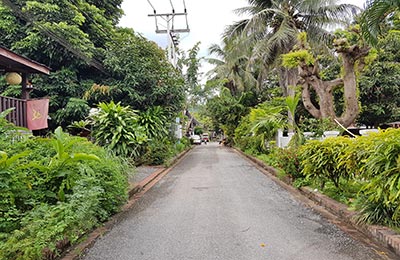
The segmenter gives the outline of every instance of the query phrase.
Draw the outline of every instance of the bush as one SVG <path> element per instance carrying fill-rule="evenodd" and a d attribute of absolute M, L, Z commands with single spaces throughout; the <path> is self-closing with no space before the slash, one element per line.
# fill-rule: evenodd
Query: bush
<path fill-rule="evenodd" d="M 139 154 L 138 150 L 140 146 L 147 141 L 148 137 L 146 136 L 145 129 L 139 125 L 139 117 L 134 110 L 130 109 L 129 106 L 124 107 L 111 101 L 110 103 L 100 103 L 99 106 L 100 111 L 92 116 L 93 124 L 93 135 L 95 138 L 97 143 L 103 146 L 107 147 L 118 155 L 129 157 L 137 157 Z"/>
<path fill-rule="evenodd" d="M 296 179 L 304 177 L 301 171 L 303 171 L 302 170 L 299 158 L 299 152 L 298 148 L 292 147 L 290 147 L 286 149 L 281 148 L 277 148 L 277 152 L 275 152 L 277 162 L 277 166 L 283 170 L 290 176 L 292 180 L 296 180 Z"/>
<path fill-rule="evenodd" d="M 301 161 L 302 173 L 307 178 L 318 180 L 322 190 L 327 181 L 332 181 L 336 187 L 339 187 L 340 180 L 341 178 L 346 179 L 350 178 L 350 174 L 348 173 L 347 168 L 342 166 L 340 162 L 345 152 L 345 148 L 351 144 L 352 140 L 345 137 L 338 137 L 334 138 L 328 138 L 322 141 L 314 140 L 307 143 L 300 148 L 299 155 Z"/>
<path fill-rule="evenodd" d="M 45 254 L 57 254 L 67 244 L 75 241 L 85 232 L 105 220 L 111 215 L 118 211 L 127 198 L 127 163 L 110 154 L 102 148 L 95 145 L 80 137 L 70 137 L 57 128 L 54 138 L 24 138 L 11 144 L 0 140 L 0 170 L 0 259 L 42 259 Z"/>
<path fill-rule="evenodd" d="M 302 173 L 306 175 L 310 180 L 317 181 L 323 187 L 327 182 L 328 186 L 326 192 L 343 202 L 348 203 L 350 198 L 356 197 L 352 206 L 358 211 L 358 221 L 376 224 L 381 224 L 396 227 L 400 227 L 400 144 L 400 129 L 388 129 L 377 133 L 372 133 L 368 136 L 359 137 L 352 139 L 343 137 L 331 138 L 321 141 L 310 141 L 300 149 L 300 157 L 303 168 Z M 334 185 L 329 184 L 330 180 Z"/>
<path fill-rule="evenodd" d="M 355 208 L 360 211 L 359 218 L 361 220 L 379 224 L 385 224 L 398 227 L 400 226 L 400 142 L 400 129 L 388 129 L 379 133 L 372 134 L 368 136 L 369 144 L 368 155 L 362 168 L 362 176 L 367 180 L 361 190 L 360 197 L 355 204 Z"/>
<path fill-rule="evenodd" d="M 187 138 L 182 138 L 179 142 L 174 138 L 170 137 L 166 137 L 160 140 L 152 141 L 146 144 L 145 149 L 146 149 L 144 153 L 141 157 L 138 162 L 139 164 L 158 165 L 166 164 L 168 160 L 183 151 L 190 146 L 190 140 Z"/>

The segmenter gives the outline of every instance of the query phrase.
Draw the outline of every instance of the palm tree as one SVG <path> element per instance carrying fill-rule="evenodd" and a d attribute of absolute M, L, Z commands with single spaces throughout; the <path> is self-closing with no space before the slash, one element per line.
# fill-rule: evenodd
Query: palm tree
<path fill-rule="evenodd" d="M 381 32 L 381 27 L 385 19 L 392 14 L 400 9 L 400 1 L 396 0 L 371 0 L 367 2 L 366 9 L 363 13 L 361 17 L 361 22 L 360 20 L 363 35 L 366 40 L 371 44 L 376 45 L 378 36 Z"/>
<path fill-rule="evenodd" d="M 207 74 L 211 76 L 213 80 L 219 79 L 226 80 L 225 87 L 229 89 L 232 95 L 238 96 L 243 92 L 250 89 L 258 88 L 258 83 L 251 72 L 246 66 L 251 55 L 251 49 L 245 46 L 241 40 L 238 37 L 229 39 L 225 38 L 222 46 L 214 44 L 209 47 L 209 54 L 216 56 L 213 58 L 208 58 L 207 61 L 211 64 L 216 66 Z"/>
<path fill-rule="evenodd" d="M 250 6 L 237 9 L 238 14 L 245 14 L 251 16 L 230 26 L 226 32 L 225 37 L 230 38 L 239 35 L 245 35 L 248 40 L 253 42 L 253 52 L 250 61 L 260 59 L 265 66 L 272 65 L 279 68 L 280 82 L 282 88 L 285 95 L 293 94 L 288 85 L 296 85 L 297 77 L 297 71 L 285 69 L 280 66 L 280 55 L 290 52 L 296 43 L 296 37 L 299 32 L 307 32 L 309 40 L 315 43 L 329 40 L 332 35 L 324 28 L 341 24 L 347 24 L 352 16 L 359 9 L 356 6 L 347 4 L 336 4 L 337 0 L 290 0 L 278 1 L 256 0 L 249 0 Z"/>
<path fill-rule="evenodd" d="M 225 33 L 226 38 L 234 38 L 240 35 L 248 41 L 252 43 L 253 48 L 252 56 L 249 61 L 258 61 L 262 63 L 265 69 L 271 66 L 276 69 L 280 79 L 280 85 L 285 96 L 294 96 L 294 88 L 289 86 L 296 86 L 298 75 L 297 69 L 289 69 L 281 66 L 281 55 L 290 52 L 297 42 L 296 36 L 301 32 L 306 32 L 310 41 L 317 44 L 332 39 L 332 35 L 325 29 L 329 26 L 336 26 L 342 24 L 347 24 L 359 8 L 353 5 L 345 4 L 337 4 L 337 0 L 287 0 L 279 1 L 257 0 L 249 0 L 250 6 L 237 9 L 238 14 L 245 14 L 250 16 L 250 18 L 242 20 L 230 26 Z M 289 114 L 289 121 L 293 121 L 293 115 Z"/>

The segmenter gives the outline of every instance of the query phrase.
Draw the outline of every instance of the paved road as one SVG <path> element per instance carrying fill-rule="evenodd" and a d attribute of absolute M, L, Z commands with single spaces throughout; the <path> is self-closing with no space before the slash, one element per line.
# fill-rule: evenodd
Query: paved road
<path fill-rule="evenodd" d="M 279 260 L 290 259 L 320 260 L 373 259 L 381 259 L 372 249 L 354 240 L 311 210 L 305 207 L 284 190 L 233 151 L 213 143 L 199 146 L 192 150 L 182 162 L 140 199 L 133 209 L 126 214 L 125 219 L 102 238 L 89 250 L 84 259 L 89 260 L 107 260 L 156 259 L 165 260 L 196 259 L 200 260 L 219 259 L 238 259 L 242 260 L 273 259 Z"/>

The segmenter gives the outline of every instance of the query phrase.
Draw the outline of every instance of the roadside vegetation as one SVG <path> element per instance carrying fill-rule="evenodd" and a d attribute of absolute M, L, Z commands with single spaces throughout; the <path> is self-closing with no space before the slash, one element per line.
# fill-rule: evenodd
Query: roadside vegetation
<path fill-rule="evenodd" d="M 280 176 L 297 187 L 308 186 L 341 201 L 358 212 L 358 221 L 400 228 L 400 172 L 399 167 L 400 145 L 400 130 L 390 129 L 358 138 L 340 137 L 318 140 L 326 130 L 343 130 L 338 125 L 375 127 L 400 120 L 400 60 L 399 7 L 386 1 L 368 1 L 367 11 L 336 1 L 277 1 L 249 0 L 249 6 L 237 11 L 250 17 L 228 27 L 220 44 L 211 45 L 208 62 L 214 65 L 205 84 L 201 83 L 200 65 L 204 58 L 198 58 L 200 42 L 188 51 L 178 50 L 180 57 L 176 68 L 169 63 L 163 50 L 131 29 L 118 27 L 118 22 L 122 15 L 121 0 L 91 1 L 62 0 L 58 1 L 35 0 L 31 1 L 4 1 L 0 3 L 0 39 L 3 46 L 50 67 L 52 71 L 49 76 L 32 75 L 32 97 L 50 97 L 49 130 L 35 133 L 40 137 L 29 137 L 4 119 L 7 110 L 0 113 L 0 259 L 54 259 L 67 247 L 76 242 L 88 231 L 102 223 L 118 211 L 127 199 L 128 175 L 140 164 L 163 164 L 190 145 L 187 138 L 175 139 L 177 117 L 185 125 L 184 111 L 188 110 L 203 123 L 193 129 L 195 133 L 208 132 L 219 135 L 224 144 L 236 147 L 278 169 Z M 20 97 L 20 86 L 9 86 L 0 78 L 0 95 Z M 286 148 L 278 148 L 276 135 L 280 131 L 293 137 Z"/>
<path fill-rule="evenodd" d="M 336 130 L 348 135 L 342 127 L 387 127 L 386 123 L 399 121 L 399 95 L 400 55 L 396 46 L 399 42 L 399 12 L 397 5 L 386 1 L 369 1 L 366 12 L 348 4 L 339 4 L 332 0 L 328 6 L 325 1 L 249 1 L 249 6 L 238 10 L 249 17 L 230 26 L 226 32 L 221 45 L 213 45 L 209 50 L 213 56 L 208 61 L 215 65 L 206 84 L 218 86 L 220 90 L 218 94 L 208 100 L 204 114 L 209 116 L 215 129 L 223 129 L 228 145 L 234 146 L 276 168 L 279 176 L 296 187 L 308 186 L 313 190 L 323 193 L 347 205 L 358 212 L 357 218 L 360 222 L 385 225 L 399 229 L 400 184 L 398 162 L 400 154 L 398 137 L 400 129 L 389 129 L 354 138 L 343 136 L 322 140 L 325 131 Z M 293 137 L 286 148 L 279 148 L 276 137 L 279 131 Z M 335 25 L 342 29 L 328 31 Z"/>
<path fill-rule="evenodd" d="M 179 68 L 174 68 L 168 61 L 164 50 L 129 28 L 122 28 L 117 25 L 123 13 L 121 6 L 122 0 L 89 1 L 62 0 L 58 1 L 37 0 L 33 1 L 4 1 L 0 3 L 0 41 L 2 46 L 51 68 L 50 76 L 32 75 L 29 79 L 35 89 L 30 94 L 31 98 L 50 97 L 48 130 L 34 132 L 35 137 L 23 134 L 25 130 L 17 128 L 4 119 L 9 110 L 0 113 L 0 259 L 56 259 L 68 247 L 79 241 L 85 233 L 100 225 L 120 210 L 127 199 L 128 175 L 134 174 L 136 165 L 157 165 L 168 164 L 170 159 L 190 146 L 190 142 L 185 138 L 178 140 L 175 135 L 177 118 L 185 125 L 185 119 L 182 112 L 188 100 L 186 90 L 195 82 L 181 72 L 187 67 L 196 68 L 196 60 L 191 53 L 197 54 L 196 45 L 186 58 L 183 50 Z M 9 85 L 0 77 L 0 95 L 19 98 L 21 94 L 21 87 Z"/>

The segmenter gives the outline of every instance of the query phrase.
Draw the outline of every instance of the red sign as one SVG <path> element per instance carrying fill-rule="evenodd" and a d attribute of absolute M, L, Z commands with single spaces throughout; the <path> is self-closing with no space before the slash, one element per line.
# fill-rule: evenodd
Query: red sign
<path fill-rule="evenodd" d="M 28 129 L 32 130 L 36 130 L 43 129 L 48 127 L 48 123 L 47 121 L 48 117 L 49 99 L 39 99 L 35 100 L 27 100 L 27 121 Z"/>

